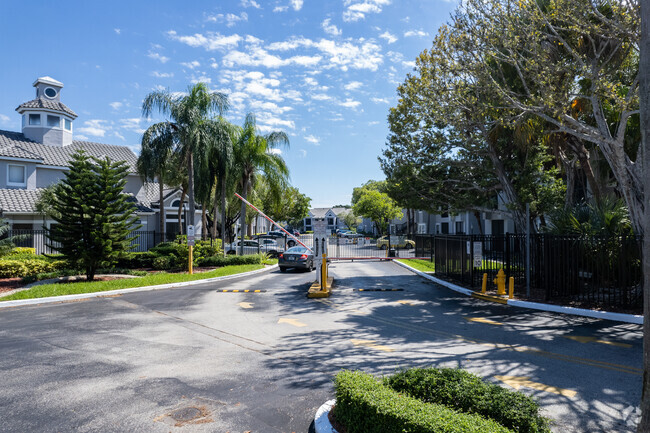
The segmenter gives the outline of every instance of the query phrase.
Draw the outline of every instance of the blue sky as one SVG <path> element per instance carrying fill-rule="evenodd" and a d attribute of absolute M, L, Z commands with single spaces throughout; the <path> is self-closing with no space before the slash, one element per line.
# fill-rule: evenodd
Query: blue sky
<path fill-rule="evenodd" d="M 438 27 L 447 20 L 456 3 L 442 0 L 336 0 L 126 1 L 107 1 L 4 1 L 0 7 L 0 44 L 3 60 L 0 70 L 0 129 L 20 131 L 20 117 L 13 109 L 34 97 L 33 80 L 46 74 L 64 83 L 61 100 L 79 115 L 74 124 L 74 138 L 129 146 L 137 152 L 142 131 L 156 119 L 142 119 L 140 108 L 145 95 L 155 89 L 185 90 L 199 80 L 228 95 L 232 106 L 226 117 L 240 125 L 248 111 L 256 114 L 261 131 L 284 130 L 292 143 L 282 153 L 290 167 L 292 183 L 311 198 L 314 208 L 349 203 L 352 188 L 370 179 L 383 179 L 377 159 L 388 135 L 387 112 L 396 102 L 396 87 L 412 69 L 415 57 L 430 46 Z"/>

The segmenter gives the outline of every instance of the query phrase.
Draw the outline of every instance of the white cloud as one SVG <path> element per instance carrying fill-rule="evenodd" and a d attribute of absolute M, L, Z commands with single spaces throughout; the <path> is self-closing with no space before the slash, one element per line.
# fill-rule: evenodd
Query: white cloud
<path fill-rule="evenodd" d="M 404 33 L 404 37 L 413 37 L 415 36 L 420 37 L 424 37 L 429 36 L 429 33 L 425 32 L 422 30 L 409 30 L 411 31 L 407 31 Z"/>
<path fill-rule="evenodd" d="M 320 138 L 317 137 L 313 135 L 308 135 L 304 137 L 305 140 L 315 145 L 320 145 Z"/>
<path fill-rule="evenodd" d="M 187 62 L 182 62 L 181 65 L 187 68 L 192 69 L 196 69 L 194 68 L 200 67 L 200 63 L 198 61 L 194 60 L 195 61 Z"/>
<path fill-rule="evenodd" d="M 343 20 L 346 22 L 355 22 L 359 20 L 365 19 L 365 16 L 370 13 L 381 13 L 383 6 L 390 4 L 391 0 L 344 0 L 344 4 L 347 8 L 343 13 Z"/>
<path fill-rule="evenodd" d="M 333 36 L 338 36 L 342 34 L 342 30 L 338 28 L 335 24 L 330 24 L 330 18 L 326 18 L 321 24 L 321 26 L 325 32 L 326 33 Z"/>
<path fill-rule="evenodd" d="M 113 131 L 113 135 L 118 138 L 122 140 L 123 142 L 125 139 L 125 137 L 120 134 L 119 133 L 115 131 L 114 133 Z"/>
<path fill-rule="evenodd" d="M 108 104 L 113 108 L 111 109 L 118 110 L 123 106 L 123 103 L 121 102 L 113 102 Z"/>
<path fill-rule="evenodd" d="M 166 33 L 172 39 L 193 47 L 201 47 L 209 51 L 231 49 L 237 47 L 242 38 L 237 33 L 229 36 L 224 36 L 217 32 L 207 32 L 205 35 L 197 33 L 190 36 L 179 36 L 176 31 L 171 30 Z"/>
<path fill-rule="evenodd" d="M 138 118 L 128 118 L 124 119 L 119 119 L 122 128 L 141 134 L 145 132 L 145 128 L 142 129 L 141 122 L 146 119 Z"/>
<path fill-rule="evenodd" d="M 93 119 L 85 121 L 82 127 L 77 127 L 76 130 L 77 131 L 91 136 L 104 137 L 106 133 L 110 128 L 110 126 L 106 120 Z"/>
<path fill-rule="evenodd" d="M 11 121 L 10 117 L 6 116 L 7 115 L 0 114 L 0 124 L 7 125 L 8 125 L 12 122 Z"/>
<path fill-rule="evenodd" d="M 294 10 L 297 11 L 301 10 L 301 9 L 303 5 L 303 0 L 290 0 L 290 3 Z"/>
<path fill-rule="evenodd" d="M 253 7 L 257 9 L 260 9 L 261 7 L 256 1 L 252 0 L 241 0 L 240 4 L 244 7 Z"/>
<path fill-rule="evenodd" d="M 305 157 L 307 156 L 307 151 L 304 149 L 299 149 L 300 155 L 300 156 L 304 158 Z"/>
<path fill-rule="evenodd" d="M 288 10 L 288 6 L 276 6 L 273 10 L 273 12 L 286 12 Z"/>
<path fill-rule="evenodd" d="M 280 155 L 282 154 L 282 150 L 277 148 L 272 148 L 268 150 L 268 153 L 276 155 Z"/>
<path fill-rule="evenodd" d="M 159 61 L 164 64 L 165 63 L 170 60 L 169 58 L 157 52 L 152 51 L 148 51 L 150 52 L 147 54 L 148 57 Z"/>
<path fill-rule="evenodd" d="M 295 125 L 294 121 L 283 119 L 272 114 L 267 112 L 261 112 L 257 114 L 257 121 L 259 129 L 263 132 L 270 132 L 274 130 L 287 128 L 291 129 L 295 129 Z"/>
<path fill-rule="evenodd" d="M 388 31 L 385 32 L 379 35 L 379 37 L 386 40 L 388 44 L 391 44 L 397 41 L 399 39 L 394 35 L 392 34 Z"/>
<path fill-rule="evenodd" d="M 115 28 L 113 29 L 116 34 L 120 35 L 121 33 L 121 29 L 117 28 Z"/>
<path fill-rule="evenodd" d="M 326 101 L 334 99 L 332 97 L 328 95 L 323 93 L 318 93 L 320 94 L 315 94 L 311 95 L 311 97 L 313 100 L 322 101 Z"/>
<path fill-rule="evenodd" d="M 352 81 L 344 86 L 345 89 L 349 91 L 358 89 L 363 86 L 363 83 L 362 83 L 358 81 Z"/>
<path fill-rule="evenodd" d="M 395 63 L 399 63 L 403 62 L 405 56 L 401 53 L 393 51 L 390 51 L 386 54 L 389 59 L 390 60 Z"/>
<path fill-rule="evenodd" d="M 402 64 L 407 67 L 411 68 L 415 68 L 416 66 L 416 62 L 414 61 L 403 61 Z"/>
<path fill-rule="evenodd" d="M 149 74 L 157 78 L 169 78 L 174 76 L 174 73 L 164 73 L 156 71 L 153 71 Z"/>
<path fill-rule="evenodd" d="M 361 102 L 354 100 L 350 98 L 347 98 L 346 101 L 340 102 L 339 101 L 339 105 L 340 105 L 347 108 L 355 109 L 362 104 L 361 103 Z"/>
<path fill-rule="evenodd" d="M 389 103 L 388 99 L 384 98 L 382 98 L 372 97 L 371 100 L 375 103 L 380 104 L 378 103 L 388 104 L 390 104 Z"/>
<path fill-rule="evenodd" d="M 74 137 L 75 139 L 80 140 L 89 140 L 89 137 L 86 136 L 82 134 L 76 134 Z"/>
<path fill-rule="evenodd" d="M 372 126 L 377 125 L 381 123 L 378 121 L 371 121 L 367 123 L 369 124 L 367 125 Z"/>
<path fill-rule="evenodd" d="M 221 23 L 225 22 L 227 27 L 232 27 L 241 21 L 248 21 L 248 16 L 246 12 L 242 12 L 238 15 L 230 13 L 226 14 L 220 14 L 209 16 L 207 17 L 207 21 Z"/>

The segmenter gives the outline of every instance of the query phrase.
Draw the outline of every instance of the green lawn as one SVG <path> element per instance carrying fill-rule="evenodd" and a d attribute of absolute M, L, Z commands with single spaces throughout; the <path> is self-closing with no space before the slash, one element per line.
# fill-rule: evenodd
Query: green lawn
<path fill-rule="evenodd" d="M 190 275 L 185 273 L 171 274 L 173 273 L 162 273 L 152 274 L 142 277 L 130 279 L 121 279 L 109 281 L 86 282 L 51 284 L 36 286 L 30 289 L 15 293 L 9 296 L 0 298 L 0 301 L 2 301 L 37 298 L 75 294 L 98 292 L 104 291 L 174 283 L 231 275 L 255 270 L 262 269 L 265 265 L 240 265 L 236 266 L 228 266 L 216 269 L 212 271 Z"/>
<path fill-rule="evenodd" d="M 435 272 L 435 264 L 428 260 L 413 259 L 405 260 L 401 259 L 400 262 L 408 265 L 420 271 L 425 272 Z"/>

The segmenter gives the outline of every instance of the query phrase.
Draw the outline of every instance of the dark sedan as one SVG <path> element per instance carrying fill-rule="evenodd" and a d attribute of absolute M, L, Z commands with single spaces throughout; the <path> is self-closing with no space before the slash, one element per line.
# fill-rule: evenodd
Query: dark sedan
<path fill-rule="evenodd" d="M 314 270 L 314 259 L 313 252 L 306 248 L 301 246 L 296 246 L 286 250 L 286 251 L 278 256 L 278 264 L 281 272 L 286 272 L 286 270 L 290 268 L 303 269 L 310 271 Z"/>

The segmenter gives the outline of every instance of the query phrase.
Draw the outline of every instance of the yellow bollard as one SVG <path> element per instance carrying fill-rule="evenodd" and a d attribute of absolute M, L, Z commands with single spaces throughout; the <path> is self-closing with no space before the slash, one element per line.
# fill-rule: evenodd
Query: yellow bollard
<path fill-rule="evenodd" d="M 513 299 L 514 295 L 514 277 L 510 277 L 509 280 L 509 299 Z"/>
<path fill-rule="evenodd" d="M 322 255 L 321 277 L 321 291 L 325 291 L 327 287 L 327 270 L 326 255 L 324 252 Z"/>
<path fill-rule="evenodd" d="M 193 274 L 193 246 L 190 245 L 189 248 L 189 274 Z"/>
<path fill-rule="evenodd" d="M 485 273 L 483 274 L 482 285 L 482 289 L 481 291 L 484 295 L 486 293 L 487 285 L 487 273 Z"/>
<path fill-rule="evenodd" d="M 505 295 L 505 287 L 506 277 L 504 272 L 503 269 L 500 269 L 497 275 L 497 276 L 493 281 L 497 286 L 497 295 Z"/>

